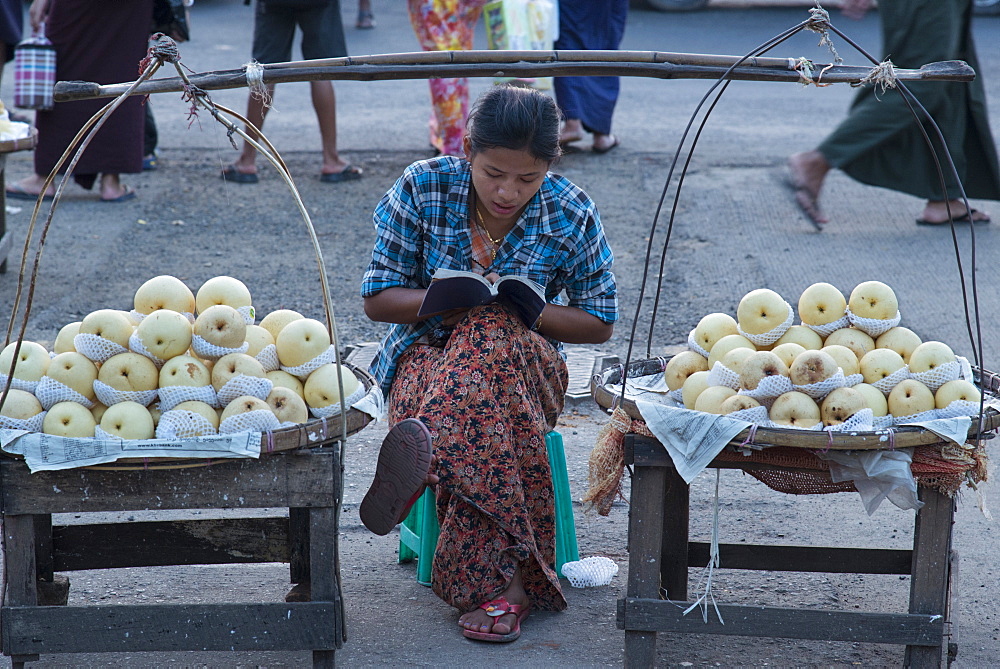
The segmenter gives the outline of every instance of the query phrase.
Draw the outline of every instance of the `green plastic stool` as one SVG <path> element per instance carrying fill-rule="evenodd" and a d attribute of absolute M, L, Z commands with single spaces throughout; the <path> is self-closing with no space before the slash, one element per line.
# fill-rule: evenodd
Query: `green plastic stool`
<path fill-rule="evenodd" d="M 546 447 L 553 482 L 556 529 L 556 573 L 562 576 L 562 567 L 565 563 L 578 560 L 579 554 L 562 435 L 554 430 L 546 434 Z M 433 556 L 437 544 L 439 529 L 435 505 L 435 493 L 430 489 L 426 489 L 400 527 L 399 563 L 405 563 L 417 559 L 417 581 L 424 586 L 430 586 L 432 559 L 420 560 L 421 555 Z"/>

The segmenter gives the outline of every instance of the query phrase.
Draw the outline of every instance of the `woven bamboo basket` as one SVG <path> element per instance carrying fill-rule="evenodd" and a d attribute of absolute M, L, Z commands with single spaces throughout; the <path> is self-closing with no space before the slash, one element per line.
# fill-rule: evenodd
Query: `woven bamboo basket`
<path fill-rule="evenodd" d="M 755 429 L 753 443 L 759 446 L 782 446 L 816 450 L 877 450 L 889 448 L 886 436 L 891 428 L 892 433 L 892 448 L 903 448 L 940 443 L 942 438 L 928 429 L 918 426 L 896 426 L 870 432 L 848 432 L 816 431 L 787 428 L 759 427 Z M 620 407 L 634 420 L 644 420 L 634 400 L 623 398 L 619 392 L 613 391 L 607 386 L 621 384 L 624 369 L 621 364 L 593 376 L 591 386 L 592 396 L 598 405 L 605 409 L 610 410 Z M 1000 428 L 1000 412 L 991 407 L 986 407 L 982 416 L 982 426 L 974 415 L 968 436 L 971 441 L 981 434 Z M 628 377 L 633 378 L 662 373 L 669 357 L 638 360 L 628 365 Z M 974 367 L 973 372 L 977 383 L 988 396 L 1000 397 L 1000 375 Z M 740 433 L 728 443 L 732 446 L 742 445 L 749 434 L 749 428 Z"/>

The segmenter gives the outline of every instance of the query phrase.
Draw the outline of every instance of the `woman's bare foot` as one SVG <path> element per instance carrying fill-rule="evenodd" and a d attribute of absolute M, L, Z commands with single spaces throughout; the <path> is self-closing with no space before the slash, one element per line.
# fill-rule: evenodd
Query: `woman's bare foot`
<path fill-rule="evenodd" d="M 33 174 L 18 181 L 7 190 L 10 192 L 18 192 L 37 197 L 38 194 L 41 193 L 46 178 L 37 174 Z M 46 193 L 47 197 L 53 195 L 55 191 L 54 185 L 50 185 Z"/>
<path fill-rule="evenodd" d="M 949 221 L 948 213 L 950 209 L 952 219 L 958 221 L 966 216 L 966 208 L 963 200 L 956 199 L 949 201 L 927 201 L 919 221 L 929 225 L 940 224 L 945 224 Z M 988 213 L 973 209 L 971 217 L 972 222 L 986 223 L 991 220 Z"/>
<path fill-rule="evenodd" d="M 563 145 L 582 140 L 585 135 L 581 119 L 566 119 L 559 137 L 559 144 Z"/>
<path fill-rule="evenodd" d="M 796 202 L 809 219 L 818 226 L 830 221 L 820 208 L 818 200 L 826 174 L 830 170 L 830 166 L 819 151 L 813 150 L 792 155 L 788 160 L 788 168 Z"/>
<path fill-rule="evenodd" d="M 484 609 L 477 608 L 462 615 L 459 619 L 458 624 L 467 630 L 504 635 L 509 633 L 513 630 L 517 620 L 517 615 L 510 613 L 497 617 L 490 617 Z M 525 606 L 530 603 L 522 584 L 519 568 L 514 574 L 508 587 L 498 596 L 506 599 L 509 604 Z"/>

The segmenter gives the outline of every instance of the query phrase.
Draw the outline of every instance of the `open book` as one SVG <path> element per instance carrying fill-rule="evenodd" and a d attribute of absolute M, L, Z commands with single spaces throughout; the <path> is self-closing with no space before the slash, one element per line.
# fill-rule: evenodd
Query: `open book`
<path fill-rule="evenodd" d="M 439 268 L 435 273 L 418 312 L 418 316 L 425 317 L 453 309 L 464 309 L 499 301 L 510 307 L 526 326 L 531 327 L 536 321 L 546 304 L 544 288 L 532 280 L 514 275 L 504 276 L 493 285 L 482 276 L 473 272 Z"/>

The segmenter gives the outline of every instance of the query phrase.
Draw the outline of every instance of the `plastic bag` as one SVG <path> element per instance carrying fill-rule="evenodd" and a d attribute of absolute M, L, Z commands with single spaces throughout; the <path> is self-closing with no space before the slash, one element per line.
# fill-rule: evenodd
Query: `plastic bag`
<path fill-rule="evenodd" d="M 554 42 L 558 37 L 558 3 L 554 0 L 494 0 L 484 5 L 483 14 L 485 18 L 488 48 L 494 50 L 552 50 Z M 514 82 L 521 85 L 543 90 L 552 89 L 552 77 L 496 77 L 495 83 Z"/>
<path fill-rule="evenodd" d="M 44 34 L 44 23 L 37 32 L 20 43 L 15 49 L 14 90 L 14 104 L 17 108 L 47 110 L 52 109 L 54 105 L 53 95 L 56 78 L 56 52 L 54 47 Z"/>

